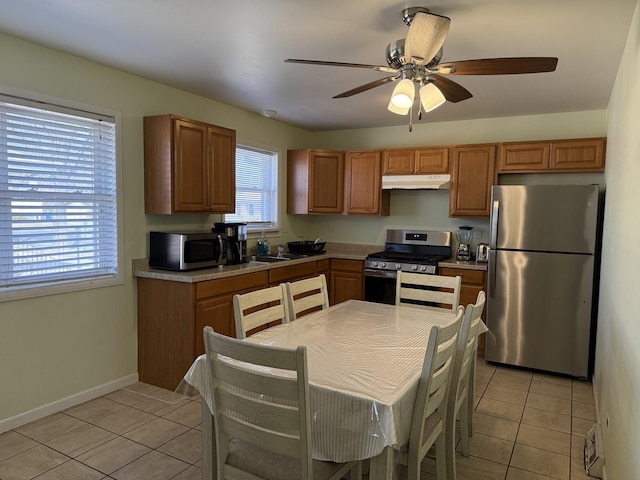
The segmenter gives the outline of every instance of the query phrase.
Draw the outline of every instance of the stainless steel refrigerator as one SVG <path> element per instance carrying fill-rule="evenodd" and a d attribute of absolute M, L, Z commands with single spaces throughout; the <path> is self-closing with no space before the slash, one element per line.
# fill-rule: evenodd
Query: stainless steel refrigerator
<path fill-rule="evenodd" d="M 533 186 L 493 186 L 492 191 L 492 206 L 490 224 L 490 250 L 488 267 L 487 314 L 486 360 L 584 378 L 590 377 L 593 338 L 597 301 L 598 256 L 600 231 L 600 198 L 598 185 L 537 185 Z"/>

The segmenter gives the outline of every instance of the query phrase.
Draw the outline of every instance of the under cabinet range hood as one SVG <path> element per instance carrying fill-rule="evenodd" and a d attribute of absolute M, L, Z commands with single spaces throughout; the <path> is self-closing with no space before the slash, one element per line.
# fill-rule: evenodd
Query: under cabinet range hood
<path fill-rule="evenodd" d="M 432 175 L 382 175 L 382 190 L 399 189 L 450 189 L 450 174 Z"/>

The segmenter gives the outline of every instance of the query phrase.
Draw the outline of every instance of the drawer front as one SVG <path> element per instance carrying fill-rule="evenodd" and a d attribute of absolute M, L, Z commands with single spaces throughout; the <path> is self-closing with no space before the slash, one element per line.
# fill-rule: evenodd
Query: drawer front
<path fill-rule="evenodd" d="M 485 284 L 485 280 L 486 272 L 479 270 L 458 269 L 452 268 L 448 268 L 444 267 L 439 269 L 439 274 L 445 276 L 462 276 L 462 285 L 475 285 L 484 288 Z"/>
<path fill-rule="evenodd" d="M 268 275 L 266 271 L 234 276 L 220 279 L 196 283 L 196 299 L 198 300 L 209 297 L 217 296 L 228 293 L 237 292 L 242 290 L 262 288 L 267 286 L 268 280 Z"/>
<path fill-rule="evenodd" d="M 302 279 L 301 278 L 314 276 L 317 272 L 317 262 L 308 262 L 297 265 L 288 266 L 277 268 L 273 268 L 269 270 L 269 284 L 273 285 L 292 280 Z"/>
<path fill-rule="evenodd" d="M 331 259 L 331 270 L 336 270 L 352 272 L 357 273 L 362 273 L 364 270 L 364 262 L 358 260 L 336 259 Z"/>

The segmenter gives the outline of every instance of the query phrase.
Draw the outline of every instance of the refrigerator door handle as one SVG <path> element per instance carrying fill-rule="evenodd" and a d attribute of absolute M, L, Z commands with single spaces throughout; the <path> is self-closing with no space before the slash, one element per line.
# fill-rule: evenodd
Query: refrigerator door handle
<path fill-rule="evenodd" d="M 496 276 L 496 264 L 497 254 L 496 250 L 497 244 L 498 227 L 500 203 L 499 199 L 492 202 L 492 207 L 490 223 L 489 248 L 488 270 L 488 296 L 492 298 L 495 296 Z"/>
<path fill-rule="evenodd" d="M 491 216 L 490 233 L 489 246 L 491 251 L 495 250 L 497 245 L 498 224 L 499 210 L 500 204 L 499 200 L 494 200 L 492 206 Z"/>

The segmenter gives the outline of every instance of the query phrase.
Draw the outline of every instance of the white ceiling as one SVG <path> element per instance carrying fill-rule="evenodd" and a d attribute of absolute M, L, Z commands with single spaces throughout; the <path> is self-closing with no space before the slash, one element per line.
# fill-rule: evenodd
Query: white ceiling
<path fill-rule="evenodd" d="M 559 57 L 557 70 L 552 73 L 494 76 L 448 76 L 474 94 L 473 98 L 457 103 L 447 103 L 421 120 L 430 122 L 599 109 L 606 109 L 626 39 L 636 0 L 419 0 L 405 1 L 383 0 L 2 0 L 0 31 L 255 112 L 268 109 L 277 111 L 276 119 L 312 130 L 327 130 L 408 124 L 408 119 L 389 112 L 386 108 L 394 83 L 387 84 L 349 98 L 331 99 L 334 95 L 387 75 L 372 70 L 282 63 L 285 57 L 384 65 L 386 44 L 405 37 L 407 29 L 399 12 L 409 6 L 422 6 L 452 19 L 445 45 L 442 62 L 480 58 L 531 56 Z"/>

